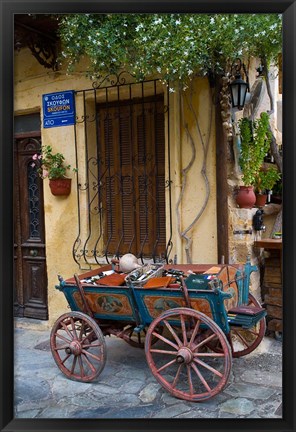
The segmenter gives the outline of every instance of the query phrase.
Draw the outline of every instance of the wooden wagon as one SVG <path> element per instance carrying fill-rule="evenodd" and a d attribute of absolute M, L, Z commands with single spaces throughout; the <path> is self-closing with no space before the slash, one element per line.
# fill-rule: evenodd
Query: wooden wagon
<path fill-rule="evenodd" d="M 105 365 L 107 356 L 105 338 L 111 335 L 121 338 L 134 347 L 144 348 L 148 365 L 152 373 L 161 386 L 174 396 L 189 401 L 202 401 L 210 398 L 222 391 L 228 381 L 232 365 L 232 358 L 246 355 L 253 351 L 261 342 L 266 330 L 265 311 L 249 291 L 250 274 L 258 269 L 248 261 L 243 265 L 177 265 L 173 266 L 156 264 L 141 267 L 142 275 L 135 281 L 132 274 L 125 275 L 117 271 L 114 265 L 106 266 L 66 280 L 61 279 L 56 288 L 63 292 L 71 310 L 59 317 L 52 328 L 50 340 L 52 353 L 57 366 L 68 378 L 84 382 L 90 382 L 99 376 Z M 145 280 L 145 270 L 149 275 Z"/>

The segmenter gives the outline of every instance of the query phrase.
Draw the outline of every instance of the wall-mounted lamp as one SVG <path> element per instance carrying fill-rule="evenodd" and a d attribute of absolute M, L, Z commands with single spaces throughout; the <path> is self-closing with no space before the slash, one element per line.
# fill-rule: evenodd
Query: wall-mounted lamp
<path fill-rule="evenodd" d="M 249 85 L 247 72 L 245 66 L 239 58 L 233 62 L 231 69 L 232 73 L 236 78 L 229 84 L 231 96 L 232 106 L 234 108 L 238 108 L 239 110 L 243 109 L 245 103 L 247 91 L 249 91 Z M 241 71 L 242 69 L 247 81 L 242 80 Z"/>

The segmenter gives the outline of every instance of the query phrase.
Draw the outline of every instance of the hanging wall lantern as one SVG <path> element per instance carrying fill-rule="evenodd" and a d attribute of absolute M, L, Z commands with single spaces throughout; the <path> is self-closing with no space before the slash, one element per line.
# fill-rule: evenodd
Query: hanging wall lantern
<path fill-rule="evenodd" d="M 246 95 L 249 88 L 248 78 L 245 66 L 239 58 L 233 63 L 232 68 L 233 74 L 235 78 L 229 85 L 230 89 L 232 105 L 233 108 L 238 108 L 239 110 L 243 109 L 246 99 Z M 241 72 L 242 68 L 247 80 L 247 81 L 242 80 Z"/>

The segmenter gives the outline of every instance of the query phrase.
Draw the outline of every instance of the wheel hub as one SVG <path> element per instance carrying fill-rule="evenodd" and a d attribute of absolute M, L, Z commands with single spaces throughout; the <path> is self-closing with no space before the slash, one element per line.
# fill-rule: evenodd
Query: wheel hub
<path fill-rule="evenodd" d="M 67 355 L 68 354 L 74 354 L 76 356 L 81 354 L 82 350 L 82 349 L 81 345 L 79 341 L 76 340 L 71 342 L 68 348 L 66 348 Z"/>
<path fill-rule="evenodd" d="M 183 347 L 178 351 L 177 358 L 177 362 L 180 363 L 190 364 L 193 360 L 193 354 L 191 350 L 187 347 Z"/>

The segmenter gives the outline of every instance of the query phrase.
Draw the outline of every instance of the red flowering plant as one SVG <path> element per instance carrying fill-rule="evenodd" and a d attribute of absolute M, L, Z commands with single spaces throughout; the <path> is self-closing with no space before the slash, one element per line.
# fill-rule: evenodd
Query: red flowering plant
<path fill-rule="evenodd" d="M 32 158 L 33 160 L 32 167 L 38 166 L 37 171 L 40 177 L 43 179 L 47 178 L 52 179 L 61 179 L 66 178 L 66 173 L 71 167 L 71 165 L 66 165 L 64 156 L 60 153 L 52 153 L 52 146 L 46 145 L 48 146 L 42 146 L 42 150 L 41 154 L 34 154 Z M 77 172 L 77 168 L 73 168 L 73 172 Z"/>

